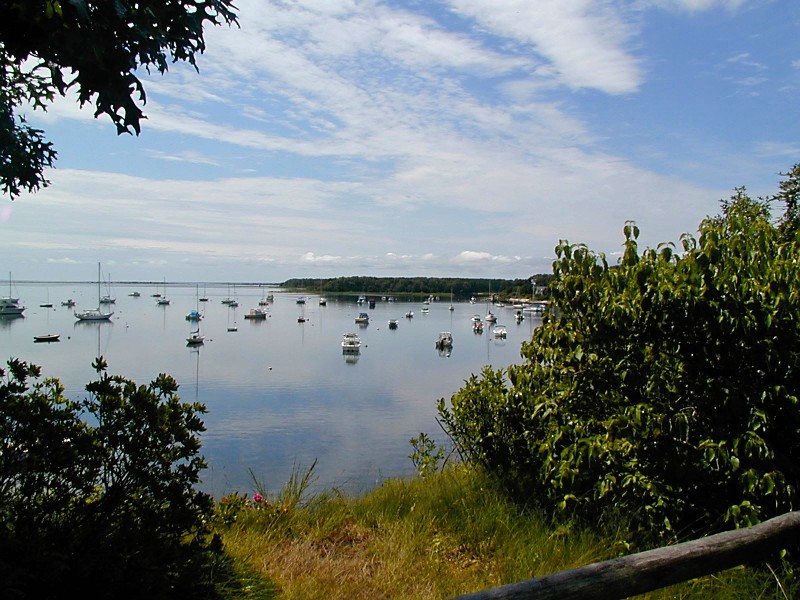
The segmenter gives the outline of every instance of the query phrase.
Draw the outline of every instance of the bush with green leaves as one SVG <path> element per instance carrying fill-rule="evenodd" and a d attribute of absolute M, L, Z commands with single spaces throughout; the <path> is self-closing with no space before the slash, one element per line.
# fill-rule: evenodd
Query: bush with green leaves
<path fill-rule="evenodd" d="M 556 308 L 521 349 L 525 363 L 471 377 L 449 403 L 439 401 L 439 416 L 464 457 L 486 467 L 519 499 L 543 505 L 555 515 L 601 523 L 615 513 L 628 521 L 630 541 L 641 544 L 675 540 L 758 521 L 790 510 L 799 502 L 800 468 L 800 270 L 797 229 L 786 216 L 778 226 L 771 219 L 768 200 L 751 200 L 743 188 L 722 205 L 721 215 L 702 221 L 697 238 L 684 234 L 679 254 L 669 243 L 639 253 L 637 225 L 626 223 L 624 253 L 618 265 L 609 265 L 605 255 L 563 240 L 556 249 L 552 295 Z"/>
<path fill-rule="evenodd" d="M 94 365 L 100 377 L 86 386 L 88 397 L 79 401 L 65 399 L 63 386 L 55 379 L 40 379 L 40 368 L 12 358 L 0 372 L 0 574 L 5 598 L 52 598 L 72 594 L 88 597 L 213 598 L 212 567 L 224 563 L 218 543 L 209 533 L 207 524 L 214 511 L 212 498 L 194 488 L 204 464 L 197 435 L 205 429 L 199 415 L 206 411 L 202 404 L 183 404 L 177 394 L 177 383 L 164 373 L 146 387 L 121 377 L 105 374 L 106 365 L 100 357 Z"/>

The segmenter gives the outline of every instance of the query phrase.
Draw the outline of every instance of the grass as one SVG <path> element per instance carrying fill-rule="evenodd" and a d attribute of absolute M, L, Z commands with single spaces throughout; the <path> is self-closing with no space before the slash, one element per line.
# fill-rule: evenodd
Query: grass
<path fill-rule="evenodd" d="M 613 540 L 587 529 L 550 526 L 543 514 L 523 510 L 504 499 L 478 471 L 462 466 L 450 466 L 445 471 L 410 480 L 390 480 L 364 497 L 350 498 L 335 491 L 306 498 L 305 494 L 313 467 L 304 474 L 295 474 L 285 488 L 270 497 L 260 490 L 264 500 L 257 503 L 237 494 L 223 503 L 219 528 L 226 551 L 240 571 L 256 582 L 235 597 L 285 600 L 342 599 L 436 599 L 447 598 L 584 565 L 618 555 Z M 739 598 L 787 599 L 800 594 L 800 586 L 782 565 L 775 571 L 738 568 L 645 595 L 641 599 Z"/>

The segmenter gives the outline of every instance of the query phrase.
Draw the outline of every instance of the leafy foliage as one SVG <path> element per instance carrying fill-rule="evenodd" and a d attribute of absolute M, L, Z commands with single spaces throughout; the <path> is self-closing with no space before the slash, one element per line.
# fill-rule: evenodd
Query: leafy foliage
<path fill-rule="evenodd" d="M 6 0 L 0 4 L 0 187 L 13 198 L 23 190 L 34 191 L 49 184 L 43 174 L 44 167 L 52 167 L 57 154 L 40 131 L 27 125 L 24 118 L 16 114 L 20 107 L 29 104 L 34 108 L 44 109 L 58 95 L 65 96 L 70 89 L 76 89 L 79 104 L 94 103 L 96 116 L 108 115 L 120 133 L 140 133 L 140 121 L 145 117 L 137 102 L 146 103 L 145 87 L 135 73 L 138 68 L 166 73 L 170 62 L 185 61 L 197 68 L 196 55 L 205 51 L 203 26 L 237 23 L 231 0 L 181 0 L 174 2 L 136 2 L 128 0 Z"/>
<path fill-rule="evenodd" d="M 748 524 L 791 510 L 797 504 L 800 479 L 800 414 L 797 395 L 800 383 L 800 271 L 797 267 L 798 239 L 771 223 L 768 202 L 752 200 L 740 188 L 729 201 L 723 202 L 722 215 L 702 221 L 698 239 L 684 234 L 681 254 L 668 244 L 638 253 L 636 224 L 625 224 L 625 252 L 618 266 L 609 266 L 606 257 L 578 244 L 558 243 L 551 293 L 559 312 L 547 317 L 521 351 L 526 363 L 502 371 L 486 370 L 453 396 L 450 408 L 440 399 L 439 415 L 464 456 L 483 465 L 521 499 L 541 503 L 556 514 L 595 521 L 616 512 L 630 520 L 632 540 L 647 543 Z"/>
<path fill-rule="evenodd" d="M 198 415 L 206 410 L 200 404 L 181 404 L 174 379 L 162 374 L 147 387 L 105 372 L 105 362 L 97 360 L 98 380 L 87 385 L 88 397 L 78 402 L 64 399 L 62 385 L 55 379 L 39 380 L 39 367 L 10 359 L 7 371 L 0 369 L 0 550 L 0 574 L 7 597 L 59 598 L 69 591 L 101 598 L 130 585 L 141 598 L 212 597 L 211 566 L 223 560 L 217 542 L 210 536 L 206 525 L 213 512 L 213 499 L 193 488 L 204 465 L 197 434 L 205 429 Z"/>

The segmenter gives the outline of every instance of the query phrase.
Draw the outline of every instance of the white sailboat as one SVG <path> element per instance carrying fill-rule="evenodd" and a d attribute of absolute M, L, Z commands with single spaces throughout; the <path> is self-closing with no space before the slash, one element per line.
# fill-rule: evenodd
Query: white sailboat
<path fill-rule="evenodd" d="M 5 317 L 21 317 L 25 307 L 19 304 L 19 298 L 12 297 L 12 279 L 10 271 L 9 274 L 9 295 L 4 297 L 0 297 L 0 316 Z"/>
<path fill-rule="evenodd" d="M 111 277 L 109 273 L 109 278 L 107 284 L 107 293 L 100 298 L 100 304 L 115 304 L 115 299 L 112 294 L 111 287 Z"/>
<path fill-rule="evenodd" d="M 109 320 L 114 313 L 101 310 L 101 280 L 100 263 L 98 263 L 98 307 L 93 309 L 89 309 L 82 311 L 75 311 L 74 316 L 81 321 L 100 321 Z"/>
<path fill-rule="evenodd" d="M 190 335 L 186 339 L 187 345 L 192 346 L 204 344 L 205 335 L 200 334 L 200 329 L 198 324 L 197 329 L 191 332 Z"/>
<path fill-rule="evenodd" d="M 170 301 L 167 297 L 166 290 L 167 286 L 166 285 L 166 280 L 164 277 L 164 292 L 162 296 L 157 300 L 157 305 L 169 305 Z"/>

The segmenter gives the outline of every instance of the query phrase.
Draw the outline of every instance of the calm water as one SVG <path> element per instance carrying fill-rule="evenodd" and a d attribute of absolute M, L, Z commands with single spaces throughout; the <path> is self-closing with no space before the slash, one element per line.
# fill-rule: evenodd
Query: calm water
<path fill-rule="evenodd" d="M 165 371 L 179 381 L 181 399 L 206 404 L 202 452 L 209 464 L 200 487 L 218 497 L 233 491 L 253 492 L 253 476 L 270 491 L 282 487 L 294 469 L 304 469 L 317 460 L 315 489 L 337 488 L 353 492 L 365 491 L 385 479 L 412 474 L 409 439 L 423 431 L 440 442 L 444 439 L 436 421 L 436 399 L 453 395 L 468 377 L 490 363 L 497 368 L 520 362 L 519 348 L 541 321 L 529 315 L 518 325 L 511 307 L 490 307 L 508 331 L 507 340 L 496 339 L 488 327 L 481 336 L 472 332 L 472 315 L 486 316 L 487 304 L 455 303 L 451 312 L 447 297 L 431 304 L 429 313 L 423 315 L 421 302 L 377 302 L 374 309 L 357 305 L 356 297 L 328 298 L 327 306 L 319 306 L 319 296 L 309 296 L 305 305 L 297 304 L 298 295 L 276 290 L 265 321 L 246 320 L 244 316 L 266 293 L 258 288 L 199 287 L 200 296 L 207 296 L 210 302 L 198 304 L 205 315 L 199 326 L 207 341 L 199 348 L 187 348 L 185 338 L 194 327 L 184 316 L 198 306 L 195 284 L 170 285 L 165 289 L 171 305 L 158 307 L 151 294 L 164 292 L 164 286 L 113 286 L 112 322 L 80 323 L 61 302 L 73 297 L 77 309 L 97 307 L 97 285 L 67 283 L 14 285 L 12 292 L 26 308 L 24 319 L 0 319 L 0 358 L 16 357 L 43 366 L 43 375 L 59 377 L 70 397 L 79 397 L 95 375 L 90 363 L 99 352 L 109 362 L 109 373 L 124 375 L 142 385 Z M 357 331 L 363 342 L 357 358 L 343 356 L 340 344 L 343 333 Z M 453 351 L 443 354 L 434 347 L 439 331 L 453 331 Z M 59 343 L 34 343 L 33 336 L 56 332 L 62 337 Z M 369 325 L 356 325 L 353 319 L 362 311 L 370 313 Z M 237 297 L 240 307 L 232 309 L 220 301 L 229 295 Z M 398 329 L 388 329 L 388 319 L 399 319 Z M 135 289 L 142 294 L 138 298 L 127 295 Z M 410 309 L 415 314 L 410 320 L 403 315 Z M 39 307 L 49 301 L 54 308 Z"/>

